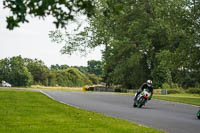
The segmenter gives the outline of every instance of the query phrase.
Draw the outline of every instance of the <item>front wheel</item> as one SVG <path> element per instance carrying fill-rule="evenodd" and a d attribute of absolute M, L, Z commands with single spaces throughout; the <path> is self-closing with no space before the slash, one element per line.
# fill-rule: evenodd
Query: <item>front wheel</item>
<path fill-rule="evenodd" d="M 146 100 L 144 97 L 141 97 L 138 101 L 138 107 L 140 108 L 145 104 Z"/>

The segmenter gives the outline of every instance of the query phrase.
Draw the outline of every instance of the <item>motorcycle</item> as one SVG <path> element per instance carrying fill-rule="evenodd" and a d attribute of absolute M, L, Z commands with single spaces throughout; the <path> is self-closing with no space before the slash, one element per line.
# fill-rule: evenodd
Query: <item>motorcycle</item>
<path fill-rule="evenodd" d="M 151 92 L 147 92 L 149 91 L 146 89 L 144 89 L 137 97 L 134 101 L 133 107 L 139 107 L 140 108 L 145 105 L 147 101 L 151 98 Z M 135 98 L 137 94 L 136 92 L 135 96 Z"/>

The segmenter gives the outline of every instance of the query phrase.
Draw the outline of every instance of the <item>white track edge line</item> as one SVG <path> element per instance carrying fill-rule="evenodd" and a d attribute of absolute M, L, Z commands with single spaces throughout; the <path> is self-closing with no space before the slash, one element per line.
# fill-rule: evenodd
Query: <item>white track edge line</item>
<path fill-rule="evenodd" d="M 57 100 L 45 92 L 41 90 L 40 89 L 40 93 L 44 94 L 45 95 L 53 100 L 66 105 L 74 107 L 80 109 L 80 108 L 74 105 L 68 104 L 62 101 L 58 100 Z"/>

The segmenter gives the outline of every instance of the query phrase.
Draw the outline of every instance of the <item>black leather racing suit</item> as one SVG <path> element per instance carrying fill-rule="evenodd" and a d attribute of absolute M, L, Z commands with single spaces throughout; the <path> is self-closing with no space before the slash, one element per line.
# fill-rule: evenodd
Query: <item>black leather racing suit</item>
<path fill-rule="evenodd" d="M 134 100 L 136 100 L 138 95 L 145 89 L 147 89 L 150 93 L 151 91 L 151 98 L 153 94 L 153 88 L 150 84 L 149 86 L 148 83 L 143 83 L 141 87 L 139 88 L 135 97 Z M 151 100 L 150 98 L 149 100 Z"/>

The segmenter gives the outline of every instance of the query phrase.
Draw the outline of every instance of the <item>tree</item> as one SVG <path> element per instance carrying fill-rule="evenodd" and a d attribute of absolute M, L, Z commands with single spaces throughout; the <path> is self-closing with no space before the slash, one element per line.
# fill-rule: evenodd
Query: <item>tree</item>
<path fill-rule="evenodd" d="M 29 15 L 36 17 L 40 17 L 44 18 L 48 16 L 53 16 L 55 19 L 54 23 L 58 29 L 58 27 L 60 27 L 64 28 L 69 20 L 73 20 L 75 15 L 76 14 L 80 12 L 89 16 L 93 15 L 94 7 L 93 0 L 3 0 L 4 9 L 5 8 L 11 9 L 10 10 L 12 15 L 8 17 L 7 18 L 7 28 L 11 30 L 19 26 L 20 23 L 25 23 L 29 22 L 28 18 L 28 14 Z"/>
<path fill-rule="evenodd" d="M 9 73 L 11 69 L 9 66 L 10 63 L 8 58 L 6 58 L 1 60 L 0 61 L 0 81 L 4 80 L 8 81 L 9 77 Z"/>
<path fill-rule="evenodd" d="M 87 75 L 89 79 L 92 83 L 93 84 L 98 84 L 100 82 L 101 78 L 100 78 L 94 74 L 89 74 Z"/>
<path fill-rule="evenodd" d="M 1 79 L 1 80 L 5 80 L 12 84 L 14 86 L 30 86 L 32 84 L 33 80 L 33 78 L 31 74 L 28 70 L 24 63 L 24 61 L 22 57 L 20 56 L 15 56 L 17 57 L 8 58 L 1 60 L 0 65 L 0 73 L 2 74 Z"/>
<path fill-rule="evenodd" d="M 53 70 L 66 69 L 70 67 L 67 65 L 61 65 L 55 64 L 57 65 L 51 65 L 50 69 Z"/>
<path fill-rule="evenodd" d="M 50 69 L 53 70 L 59 70 L 60 68 L 61 67 L 57 64 L 55 65 L 51 65 Z"/>
<path fill-rule="evenodd" d="M 174 77 L 179 77 L 177 72 L 183 73 L 187 73 L 190 71 L 197 71 L 198 67 L 194 68 L 194 66 L 199 66 L 198 51 L 200 50 L 197 46 L 199 43 L 196 36 L 199 36 L 198 27 L 198 19 L 193 20 L 193 4 L 185 0 L 175 1 L 169 1 L 155 0 L 151 1 L 145 0 L 139 1 L 127 1 L 125 2 L 119 1 L 115 3 L 115 6 L 120 7 L 120 4 L 124 8 L 117 14 L 110 12 L 111 15 L 108 15 L 107 20 L 103 22 L 101 21 L 105 19 L 99 19 L 102 24 L 100 24 L 101 28 L 104 28 L 104 31 L 109 32 L 111 36 L 109 41 L 109 45 L 107 45 L 107 51 L 104 56 L 105 64 L 107 70 L 107 74 L 106 78 L 110 77 L 109 80 L 110 83 L 112 78 L 119 77 L 116 83 L 120 83 L 120 79 L 124 80 L 127 76 L 124 77 L 125 71 L 122 70 L 128 66 L 128 59 L 131 59 L 131 55 L 136 56 L 139 52 L 141 55 L 139 61 L 144 63 L 139 65 L 144 71 L 139 72 L 145 72 L 143 80 L 148 78 L 152 78 L 155 83 L 161 81 L 161 85 L 164 82 L 172 82 L 179 83 L 179 81 Z M 163 74 L 166 79 L 161 80 L 155 76 Z M 134 69 L 127 68 L 126 71 L 134 71 Z M 168 56 L 165 51 L 169 51 L 171 57 Z M 100 14 L 100 18 L 107 17 Z M 131 83 L 127 80 L 125 80 L 126 84 Z M 165 57 L 158 59 L 158 56 Z M 131 46 L 136 47 L 131 50 Z M 131 60 L 137 63 L 137 60 Z M 187 9 L 184 7 L 192 7 Z M 122 62 L 119 58 L 123 58 Z M 162 66 L 162 63 L 167 64 Z M 129 51 L 124 49 L 130 49 Z M 135 80 L 131 82 L 137 82 Z M 125 65 L 121 65 L 124 63 Z"/>
<path fill-rule="evenodd" d="M 166 1 L 160 0 L 128 0 L 124 1 L 118 0 L 98 0 L 96 4 L 95 17 L 88 18 L 90 26 L 85 28 L 84 30 L 76 34 L 77 36 L 70 37 L 66 33 L 66 44 L 61 53 L 72 53 L 75 51 L 83 51 L 85 47 L 92 48 L 101 45 L 105 45 L 105 49 L 103 52 L 103 69 L 104 79 L 108 85 L 113 84 L 121 84 L 128 88 L 137 88 L 141 82 L 143 82 L 148 79 L 153 79 L 153 83 L 155 83 L 156 87 L 160 87 L 166 82 L 170 84 L 177 83 L 182 87 L 188 79 L 188 85 L 191 86 L 195 82 L 199 83 L 199 78 L 198 74 L 200 66 L 200 48 L 199 46 L 200 42 L 199 35 L 200 25 L 199 21 L 200 7 L 199 9 L 200 2 L 184 0 L 175 1 L 167 0 Z M 184 79 L 184 75 L 189 75 Z M 196 75 L 194 79 L 190 77 Z M 62 38 L 65 38 L 65 34 Z"/>
<path fill-rule="evenodd" d="M 56 73 L 53 71 L 49 71 L 48 75 L 47 79 L 48 77 L 48 86 L 56 86 L 57 82 L 56 81 Z"/>
<path fill-rule="evenodd" d="M 86 66 L 71 66 L 73 67 L 78 69 L 78 70 L 86 75 L 88 75 L 88 67 Z"/>
<path fill-rule="evenodd" d="M 32 74 L 34 80 L 34 84 L 40 84 L 45 85 L 47 86 L 49 81 L 48 80 L 49 75 L 49 71 L 48 67 L 44 65 L 44 63 L 40 60 L 34 59 L 36 60 L 28 59 L 26 57 L 25 62 L 25 64 L 27 64 L 28 71 Z"/>
<path fill-rule="evenodd" d="M 88 72 L 92 74 L 98 75 L 98 76 L 102 75 L 102 65 L 101 61 L 91 60 L 89 61 L 88 62 Z"/>

